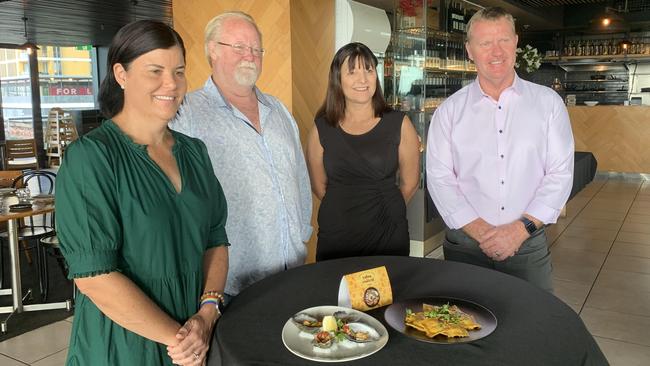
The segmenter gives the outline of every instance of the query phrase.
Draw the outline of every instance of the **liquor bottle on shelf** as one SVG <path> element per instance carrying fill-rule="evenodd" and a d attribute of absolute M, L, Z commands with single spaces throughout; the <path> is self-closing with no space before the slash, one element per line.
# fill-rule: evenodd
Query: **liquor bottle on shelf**
<path fill-rule="evenodd" d="M 448 31 L 458 33 L 464 33 L 466 25 L 465 22 L 465 15 L 464 10 L 462 6 L 459 2 L 453 1 L 450 6 L 448 10 Z"/>

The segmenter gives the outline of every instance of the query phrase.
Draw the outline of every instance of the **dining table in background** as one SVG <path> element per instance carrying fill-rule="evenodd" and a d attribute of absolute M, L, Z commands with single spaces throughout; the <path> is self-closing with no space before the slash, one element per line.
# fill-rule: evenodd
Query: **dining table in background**
<path fill-rule="evenodd" d="M 391 328 L 384 319 L 384 307 L 367 312 L 383 323 L 389 332 L 388 342 L 383 349 L 364 358 L 341 364 L 368 365 L 515 365 L 608 365 L 607 360 L 575 311 L 552 294 L 537 288 L 522 280 L 496 271 L 461 263 L 424 258 L 375 256 L 338 259 L 301 266 L 269 277 L 251 286 L 232 299 L 216 326 L 214 346 L 219 357 L 209 359 L 208 366 L 227 365 L 294 365 L 317 364 L 292 354 L 284 345 L 282 339 L 283 326 L 291 316 L 307 308 L 325 305 L 337 305 L 340 280 L 343 275 L 385 265 L 391 282 L 394 303 L 416 298 L 443 297 L 467 300 L 481 305 L 490 310 L 497 319 L 497 328 L 486 337 L 468 343 L 436 344 L 419 341 Z"/>
<path fill-rule="evenodd" d="M 19 220 L 23 219 L 30 216 L 49 213 L 54 211 L 55 207 L 53 202 L 48 203 L 35 201 L 30 210 L 14 212 L 10 210 L 9 206 L 20 202 L 14 194 L 0 196 L 2 203 L 0 206 L 0 222 L 7 222 L 8 236 L 8 244 L 10 256 L 11 289 L 0 289 L 0 295 L 12 295 L 12 305 L 0 307 L 0 314 L 10 314 L 0 322 L 0 332 L 5 333 L 8 329 L 8 322 L 13 314 L 23 312 L 60 309 L 72 310 L 72 299 L 61 302 L 24 305 L 23 302 L 26 297 L 30 295 L 31 288 L 23 296 L 20 272 L 20 262 L 18 232 L 19 228 Z"/>

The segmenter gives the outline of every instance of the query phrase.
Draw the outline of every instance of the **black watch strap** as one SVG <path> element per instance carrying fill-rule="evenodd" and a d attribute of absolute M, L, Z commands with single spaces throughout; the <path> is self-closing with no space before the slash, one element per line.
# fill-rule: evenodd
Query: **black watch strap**
<path fill-rule="evenodd" d="M 518 220 L 520 221 L 524 224 L 526 231 L 531 235 L 537 231 L 537 228 L 534 222 L 525 217 L 522 217 Z"/>

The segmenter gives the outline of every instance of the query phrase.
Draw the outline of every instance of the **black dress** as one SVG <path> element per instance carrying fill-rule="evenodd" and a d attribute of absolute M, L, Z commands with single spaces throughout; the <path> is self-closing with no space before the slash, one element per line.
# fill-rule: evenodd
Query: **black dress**
<path fill-rule="evenodd" d="M 404 114 L 400 112 L 394 111 L 385 114 L 373 129 L 363 135 L 349 135 L 340 128 L 329 125 L 323 117 L 317 118 L 315 122 L 318 129 L 320 142 L 324 150 L 323 161 L 327 179 L 327 186 L 318 215 L 319 230 L 316 257 L 317 261 L 343 257 L 373 255 L 409 255 L 409 238 L 405 202 L 397 185 L 396 174 L 398 167 L 398 151 Z"/>

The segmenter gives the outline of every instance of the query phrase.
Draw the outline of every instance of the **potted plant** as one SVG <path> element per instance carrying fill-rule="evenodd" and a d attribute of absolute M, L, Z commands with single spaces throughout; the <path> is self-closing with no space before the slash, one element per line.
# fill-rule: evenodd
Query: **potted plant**
<path fill-rule="evenodd" d="M 537 49 L 527 44 L 524 48 L 516 48 L 516 61 L 515 66 L 518 70 L 523 71 L 527 73 L 531 73 L 535 71 L 540 67 L 543 56 L 539 53 Z"/>

